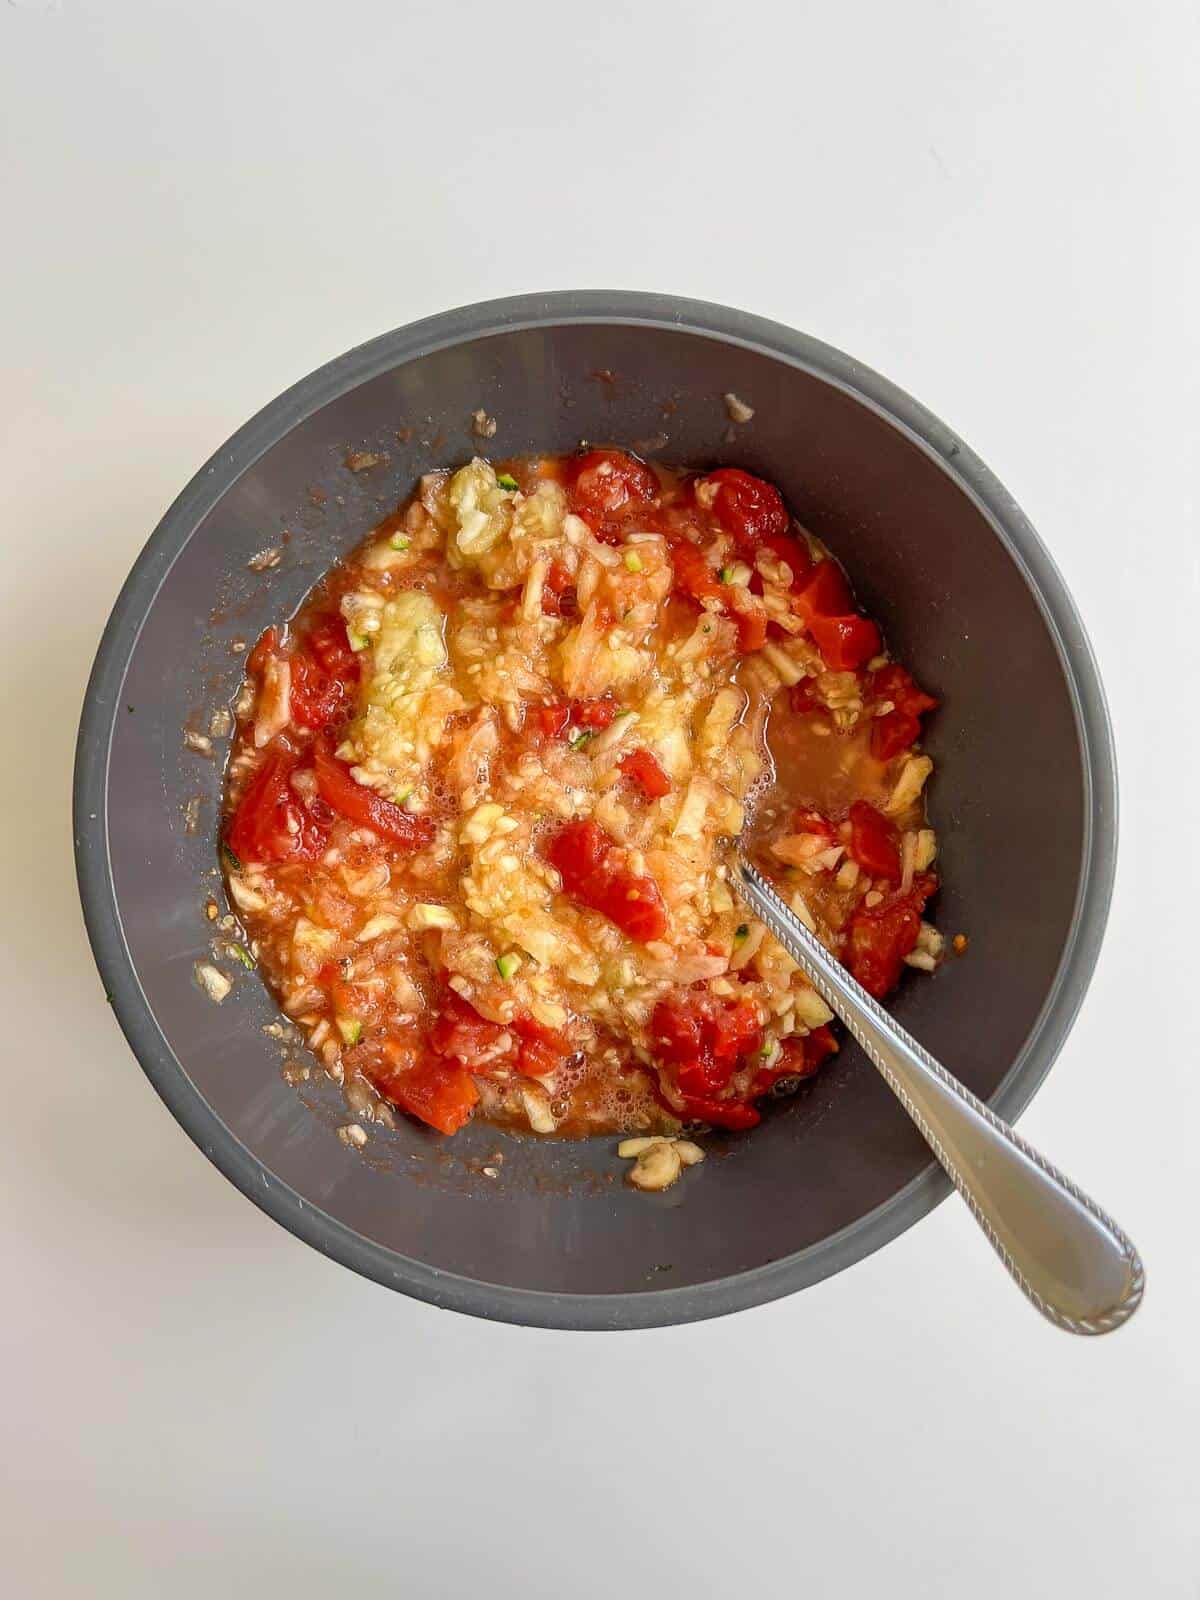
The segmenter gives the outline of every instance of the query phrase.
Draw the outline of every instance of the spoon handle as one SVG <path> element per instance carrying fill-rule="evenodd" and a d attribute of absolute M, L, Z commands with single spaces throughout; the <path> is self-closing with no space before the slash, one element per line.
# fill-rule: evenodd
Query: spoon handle
<path fill-rule="evenodd" d="M 1132 1316 L 1143 1296 L 1144 1270 L 1137 1251 L 1123 1231 L 1086 1195 L 947 1071 L 884 1010 L 819 942 L 751 863 L 740 857 L 732 885 L 803 971 L 859 1043 L 907 1111 L 1019 1287 L 1042 1315 L 1067 1332 L 1092 1335 L 1114 1331 Z"/>

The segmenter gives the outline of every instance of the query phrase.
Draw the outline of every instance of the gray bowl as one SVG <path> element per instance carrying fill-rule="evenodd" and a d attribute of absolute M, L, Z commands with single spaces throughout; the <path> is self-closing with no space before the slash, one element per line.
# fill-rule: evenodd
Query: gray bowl
<path fill-rule="evenodd" d="M 1104 928 L 1114 867 L 1116 792 L 1112 742 L 1094 659 L 1063 580 L 1009 494 L 948 429 L 892 385 L 835 350 L 781 326 L 718 306 L 640 294 L 592 292 L 527 296 L 461 309 L 382 336 L 305 378 L 243 427 L 190 482 L 151 538 L 115 604 L 88 688 L 76 759 L 75 826 L 80 891 L 95 955 L 121 1025 L 151 1082 L 191 1137 L 247 1196 L 301 1238 L 375 1280 L 441 1306 L 526 1324 L 589 1329 L 644 1327 L 718 1315 L 798 1290 L 850 1264 L 899 1234 L 948 1194 L 948 1185 L 888 1090 L 853 1047 L 749 1137 L 712 1138 L 708 1162 L 664 1196 L 638 1195 L 623 1185 L 612 1139 L 576 1144 L 514 1138 L 474 1124 L 450 1142 L 407 1122 L 354 1152 L 336 1134 L 350 1120 L 339 1091 L 316 1073 L 293 1087 L 283 1060 L 305 1060 L 262 1031 L 277 1015 L 257 976 L 224 963 L 235 989 L 220 1007 L 200 993 L 193 970 L 210 946 L 202 902 L 221 890 L 214 863 L 222 763 L 185 748 L 183 737 L 235 692 L 248 640 L 295 605 L 328 564 L 349 549 L 431 464 L 459 463 L 480 446 L 470 419 L 480 407 L 499 423 L 488 452 L 568 451 L 582 438 L 625 443 L 682 463 L 737 462 L 776 481 L 800 517 L 834 549 L 898 654 L 943 702 L 927 741 L 939 765 L 930 800 L 942 847 L 938 926 L 970 935 L 970 953 L 929 980 L 909 980 L 895 1002 L 901 1021 L 1007 1119 L 1018 1116 L 1054 1060 L 1086 990 Z M 732 429 L 721 396 L 731 390 L 755 407 L 752 421 Z M 247 563 L 271 546 L 281 550 L 279 565 L 260 573 Z M 369 469 L 346 467 L 353 449 L 387 457 Z"/>

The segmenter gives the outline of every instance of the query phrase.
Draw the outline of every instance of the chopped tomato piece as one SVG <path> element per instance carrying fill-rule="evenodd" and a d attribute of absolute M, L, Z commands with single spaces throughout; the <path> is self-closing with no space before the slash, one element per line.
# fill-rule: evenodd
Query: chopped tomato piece
<path fill-rule="evenodd" d="M 650 469 L 636 457 L 620 450 L 601 449 L 590 451 L 577 457 L 569 464 L 567 476 L 568 493 L 573 509 L 586 518 L 603 519 L 635 502 L 654 500 L 659 492 L 658 480 Z"/>
<path fill-rule="evenodd" d="M 495 1063 L 508 1064 L 512 1059 L 511 1052 L 496 1056 L 494 1048 L 505 1033 L 515 1037 L 516 1063 L 519 1071 L 527 1076 L 544 1077 L 575 1052 L 566 1036 L 528 1016 L 519 1017 L 506 1027 L 481 1016 L 471 1005 L 453 990 L 446 989 L 427 1037 L 428 1046 L 436 1055 L 456 1059 L 478 1073 L 488 1074 Z"/>
<path fill-rule="evenodd" d="M 667 928 L 666 909 L 654 878 L 632 873 L 624 863 L 624 857 L 604 831 L 590 818 L 564 824 L 550 839 L 546 851 L 547 860 L 561 873 L 564 892 L 613 921 L 629 938 L 642 943 L 661 938 Z"/>
<path fill-rule="evenodd" d="M 301 650 L 291 657 L 290 713 L 292 721 L 297 728 L 313 731 L 323 729 L 335 719 L 345 704 L 345 693 L 343 684 L 325 673 L 315 658 Z"/>
<path fill-rule="evenodd" d="M 674 1074 L 676 1086 L 679 1092 L 686 1096 L 713 1096 L 725 1088 L 733 1074 L 735 1064 L 722 1062 L 708 1058 L 682 1063 L 676 1068 Z"/>
<path fill-rule="evenodd" d="M 405 1074 L 390 1079 L 385 1092 L 401 1108 L 443 1134 L 454 1134 L 469 1120 L 480 1098 L 478 1089 L 466 1068 L 434 1058 Z"/>
<path fill-rule="evenodd" d="M 876 624 L 868 618 L 854 614 L 832 617 L 813 617 L 808 623 L 809 631 L 827 665 L 834 671 L 854 671 L 879 652 L 882 647 L 882 640 Z"/>
<path fill-rule="evenodd" d="M 619 706 L 610 694 L 598 698 L 567 703 L 555 701 L 545 705 L 530 707 L 526 715 L 527 727 L 547 740 L 562 737 L 569 728 L 580 728 L 590 733 L 604 729 L 613 722 Z"/>
<path fill-rule="evenodd" d="M 469 1063 L 492 1046 L 505 1030 L 502 1026 L 483 1017 L 465 1000 L 453 990 L 446 988 L 428 1035 L 428 1045 L 436 1054 Z"/>
<path fill-rule="evenodd" d="M 869 692 L 875 701 L 890 700 L 899 709 L 918 716 L 935 708 L 939 702 L 918 687 L 907 670 L 897 663 L 889 662 L 872 674 L 869 683 Z"/>
<path fill-rule="evenodd" d="M 699 602 L 709 599 L 725 600 L 724 586 L 720 582 L 714 569 L 705 558 L 699 547 L 684 538 L 672 544 L 669 552 L 674 574 L 676 588 Z"/>
<path fill-rule="evenodd" d="M 571 702 L 570 708 L 570 721 L 572 725 L 593 731 L 607 728 L 614 719 L 618 708 L 616 702 L 610 694 L 598 698 Z"/>
<path fill-rule="evenodd" d="M 562 616 L 573 615 L 577 608 L 573 576 L 563 562 L 557 558 L 552 561 L 544 583 L 542 595 L 542 610 L 545 615 Z"/>
<path fill-rule="evenodd" d="M 767 535 L 760 542 L 760 548 L 769 549 L 781 561 L 787 564 L 792 574 L 791 588 L 794 590 L 802 586 L 813 565 L 812 559 L 807 543 L 801 539 L 785 535 Z"/>
<path fill-rule="evenodd" d="M 672 787 L 670 779 L 653 753 L 645 748 L 640 748 L 625 755 L 619 764 L 622 771 L 642 792 L 649 799 L 661 798 L 670 793 Z"/>
<path fill-rule="evenodd" d="M 755 1006 L 746 1001 L 737 1001 L 715 1010 L 706 1032 L 706 1040 L 714 1058 L 719 1062 L 736 1063 L 739 1058 L 759 1048 L 762 1037 L 762 1029 Z"/>
<path fill-rule="evenodd" d="M 273 626 L 264 631 L 250 655 L 249 669 L 261 675 L 272 656 L 286 658 L 290 667 L 290 719 L 298 730 L 318 731 L 332 723 L 348 705 L 353 687 L 359 679 L 359 663 L 350 649 L 344 623 L 339 616 L 334 615 L 325 617 L 284 651 L 278 630 Z"/>
<path fill-rule="evenodd" d="M 784 1041 L 779 1054 L 771 1066 L 763 1068 L 755 1077 L 751 1090 L 752 1096 L 758 1096 L 783 1079 L 807 1078 L 815 1074 L 824 1059 L 838 1050 L 838 1043 L 829 1025 L 821 1025 L 802 1038 L 790 1038 Z"/>
<path fill-rule="evenodd" d="M 805 1075 L 816 1071 L 824 1059 L 837 1052 L 839 1048 L 837 1040 L 830 1026 L 825 1024 L 811 1030 L 803 1042 L 804 1048 L 804 1063 L 807 1070 Z"/>
<path fill-rule="evenodd" d="M 737 626 L 739 650 L 745 655 L 760 649 L 766 643 L 768 631 L 768 621 L 766 613 L 761 607 L 750 608 L 742 609 L 730 608 L 730 614 Z"/>
<path fill-rule="evenodd" d="M 892 710 L 873 720 L 871 732 L 871 752 L 878 760 L 887 761 L 912 745 L 921 734 L 920 716 L 938 706 L 938 701 L 919 688 L 906 670 L 897 664 L 889 663 L 871 675 L 868 686 L 868 694 L 875 703 L 891 702 Z"/>
<path fill-rule="evenodd" d="M 789 690 L 789 703 L 792 710 L 799 714 L 826 709 L 816 695 L 816 680 L 810 676 L 802 679 Z"/>
<path fill-rule="evenodd" d="M 905 956 L 915 948 L 920 928 L 920 914 L 910 902 L 905 900 L 871 909 L 861 908 L 854 913 L 849 926 L 847 954 L 847 968 L 869 993 L 878 998 L 885 996 L 899 981 Z"/>
<path fill-rule="evenodd" d="M 880 651 L 882 644 L 878 629 L 872 621 L 855 613 L 853 597 L 844 574 L 831 558 L 817 564 L 794 596 L 794 609 L 805 623 L 826 664 L 835 671 L 855 670 Z"/>
<path fill-rule="evenodd" d="M 767 637 L 767 615 L 760 602 L 746 591 L 741 591 L 744 597 L 736 608 L 731 602 L 729 587 L 721 582 L 699 548 L 685 538 L 672 544 L 670 550 L 676 589 L 703 605 L 705 601 L 718 601 L 722 614 L 731 617 L 738 629 L 740 651 L 745 654 L 761 648 Z"/>
<path fill-rule="evenodd" d="M 922 913 L 926 901 L 936 888 L 936 878 L 923 873 L 916 878 L 908 895 L 887 901 L 873 908 L 859 907 L 850 919 L 844 963 L 852 974 L 875 998 L 882 998 L 898 983 L 906 956 L 914 949 L 919 935 Z"/>
<path fill-rule="evenodd" d="M 355 780 L 348 766 L 334 756 L 327 740 L 319 735 L 313 746 L 314 767 L 319 795 L 335 812 L 358 825 L 370 828 L 399 845 L 412 849 L 420 848 L 432 839 L 434 830 L 429 818 L 412 815 Z"/>
<path fill-rule="evenodd" d="M 851 833 L 848 851 L 851 858 L 871 876 L 897 882 L 901 874 L 901 861 L 897 828 L 871 804 L 863 800 L 856 800 L 851 807 L 849 814 Z"/>
<path fill-rule="evenodd" d="M 871 754 L 877 759 L 885 762 L 911 747 L 920 736 L 921 726 L 919 718 L 897 709 L 873 720 L 870 744 Z"/>
<path fill-rule="evenodd" d="M 527 1076 L 543 1077 L 553 1072 L 575 1052 L 565 1035 L 528 1017 L 518 1017 L 511 1026 L 519 1041 L 517 1060 L 518 1071 Z"/>
<path fill-rule="evenodd" d="M 360 662 L 356 654 L 351 650 L 345 620 L 339 615 L 329 614 L 312 628 L 304 642 L 327 675 L 346 685 L 356 684 L 360 676 Z"/>
<path fill-rule="evenodd" d="M 530 706 L 526 715 L 526 725 L 533 732 L 548 740 L 560 737 L 565 731 L 569 722 L 570 714 L 568 706 L 560 702 L 552 702 L 541 706 Z"/>
<path fill-rule="evenodd" d="M 398 1036 L 379 1039 L 355 1048 L 343 1060 L 363 1073 L 385 1099 L 443 1134 L 454 1134 L 470 1117 L 479 1099 L 478 1090 L 464 1064 L 428 1052 L 413 1031 Z"/>
<path fill-rule="evenodd" d="M 801 808 L 794 812 L 792 822 L 793 832 L 816 834 L 831 840 L 835 837 L 836 829 L 832 821 L 817 810 Z"/>
<path fill-rule="evenodd" d="M 711 1100 L 727 1087 L 741 1060 L 759 1048 L 763 1032 L 756 1008 L 749 1001 L 725 1001 L 707 994 L 686 993 L 659 1001 L 652 1016 L 651 1026 L 656 1052 L 677 1092 L 689 1100 Z M 702 1112 L 691 1110 L 690 1115 L 701 1118 Z M 728 1110 L 724 1101 L 715 1102 Z M 704 1120 L 715 1120 L 705 1113 Z"/>
<path fill-rule="evenodd" d="M 299 760 L 292 752 L 277 749 L 269 752 L 241 798 L 227 834 L 229 847 L 240 861 L 266 864 L 312 861 L 322 853 L 327 843 L 327 832 L 314 818 L 290 786 L 290 778 Z"/>
<path fill-rule="evenodd" d="M 708 1097 L 684 1095 L 684 1106 L 680 1115 L 686 1120 L 699 1121 L 731 1131 L 745 1131 L 758 1125 L 762 1115 L 754 1105 L 730 1099 L 720 1100 Z"/>
<path fill-rule="evenodd" d="M 830 558 L 817 563 L 797 593 L 794 603 L 796 611 L 806 623 L 819 616 L 831 617 L 844 615 L 853 611 L 853 598 L 845 576 L 838 564 Z"/>
<path fill-rule="evenodd" d="M 269 656 L 278 652 L 279 635 L 276 627 L 272 625 L 267 628 L 259 638 L 251 652 L 247 662 L 249 671 L 256 674 L 262 672 Z"/>
<path fill-rule="evenodd" d="M 681 1063 L 701 1056 L 703 1016 L 699 1008 L 678 999 L 664 999 L 656 1005 L 652 1018 L 652 1032 L 658 1054 L 667 1062 Z"/>
<path fill-rule="evenodd" d="M 724 468 L 712 472 L 703 482 L 717 486 L 712 508 L 723 529 L 731 535 L 744 552 L 752 550 L 770 538 L 786 535 L 791 523 L 782 496 L 773 485 L 740 469 Z"/>
<path fill-rule="evenodd" d="M 607 917 L 630 938 L 642 944 L 662 938 L 667 930 L 667 913 L 659 889 L 653 878 L 647 875 L 636 875 L 627 871 L 612 874 L 605 888 L 593 902 L 595 909 Z"/>
<path fill-rule="evenodd" d="M 758 1046 L 762 1031 L 755 1008 L 748 1001 L 725 1001 L 705 993 L 685 993 L 658 1001 L 652 1016 L 651 1028 L 658 1055 L 666 1062 L 679 1064 L 710 1055 L 723 1062 L 731 1063 Z"/>
<path fill-rule="evenodd" d="M 564 889 L 569 893 L 573 893 L 599 871 L 612 846 L 609 836 L 592 820 L 581 819 L 564 825 L 551 837 L 546 853 L 547 857 L 562 877 Z"/>

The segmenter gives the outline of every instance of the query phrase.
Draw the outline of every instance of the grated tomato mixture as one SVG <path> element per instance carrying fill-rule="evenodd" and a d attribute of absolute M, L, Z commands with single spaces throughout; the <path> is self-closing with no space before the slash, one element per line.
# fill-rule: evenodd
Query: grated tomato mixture
<path fill-rule="evenodd" d="M 829 1011 L 776 941 L 738 903 L 728 887 L 729 840 L 740 833 L 794 908 L 876 997 L 890 992 L 906 965 L 933 970 L 943 942 L 923 913 L 937 886 L 922 791 L 933 764 L 915 748 L 933 701 L 887 653 L 875 624 L 858 610 L 843 571 L 793 520 L 775 487 L 736 468 L 682 474 L 610 449 L 568 457 L 486 462 L 426 475 L 414 496 L 318 584 L 290 624 L 268 628 L 250 654 L 228 777 L 224 854 L 230 894 L 265 979 L 331 1075 L 450 1135 L 474 1115 L 543 1133 L 677 1135 L 686 1124 L 745 1130 L 760 1121 L 760 1099 L 812 1074 L 838 1046 Z M 645 1170 L 671 1165 L 650 1147 Z"/>

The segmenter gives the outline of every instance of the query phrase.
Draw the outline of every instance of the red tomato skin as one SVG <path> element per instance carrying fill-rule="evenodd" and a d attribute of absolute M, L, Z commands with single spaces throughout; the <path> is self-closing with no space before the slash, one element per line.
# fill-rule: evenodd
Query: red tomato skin
<path fill-rule="evenodd" d="M 289 751 L 269 750 L 262 765 L 247 787 L 237 807 L 227 833 L 229 848 L 240 861 L 270 864 L 313 861 L 322 853 L 327 843 L 327 832 L 319 825 L 290 788 L 289 778 L 298 765 L 298 758 Z"/>
<path fill-rule="evenodd" d="M 621 771 L 637 786 L 645 797 L 652 800 L 663 797 L 671 792 L 672 786 L 670 779 L 653 753 L 645 748 L 640 748 L 625 755 L 619 763 Z"/>
<path fill-rule="evenodd" d="M 872 877 L 898 882 L 901 875 L 901 860 L 897 828 L 873 806 L 863 800 L 856 800 L 851 807 L 849 814 L 851 833 L 848 851 L 850 857 Z"/>
<path fill-rule="evenodd" d="M 431 841 L 435 830 L 429 818 L 411 815 L 358 782 L 352 777 L 349 768 L 335 757 L 327 739 L 320 735 L 313 744 L 314 769 L 321 798 L 338 814 L 359 825 L 371 828 L 395 844 L 411 849 L 418 849 Z"/>

